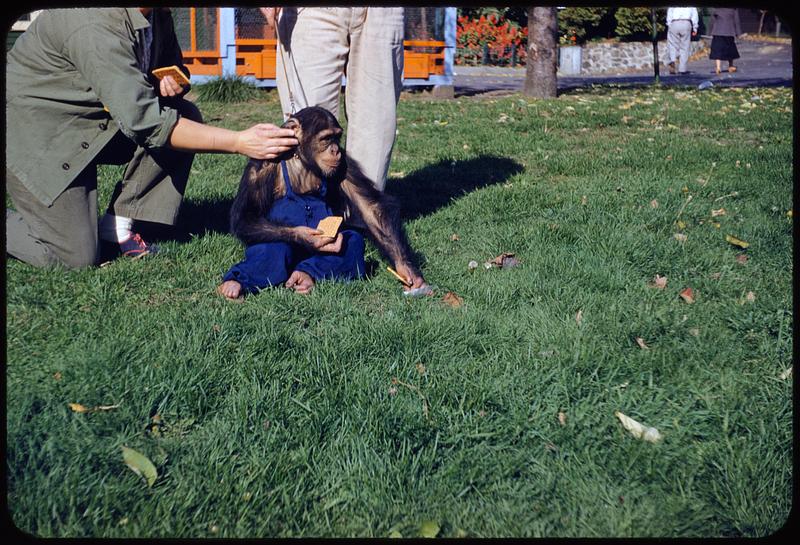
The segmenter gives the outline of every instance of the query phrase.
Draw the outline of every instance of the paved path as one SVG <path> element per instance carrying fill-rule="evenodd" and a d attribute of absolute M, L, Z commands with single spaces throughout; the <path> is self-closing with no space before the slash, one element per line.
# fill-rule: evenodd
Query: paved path
<path fill-rule="evenodd" d="M 715 62 L 706 56 L 688 63 L 689 74 L 684 75 L 670 75 L 663 64 L 660 75 L 660 82 L 664 85 L 697 86 L 706 81 L 711 81 L 714 86 L 743 87 L 758 87 L 793 86 L 792 48 L 791 44 L 739 40 L 737 45 L 741 58 L 734 62 L 739 71 L 732 74 L 725 72 L 728 63 L 722 62 L 723 73 L 715 75 Z M 456 66 L 454 80 L 455 94 L 459 96 L 501 91 L 514 92 L 523 89 L 525 68 L 481 67 Z M 558 77 L 558 90 L 562 91 L 599 84 L 613 84 L 627 86 L 651 85 L 654 81 L 654 71 L 650 68 L 643 71 L 615 74 Z"/>

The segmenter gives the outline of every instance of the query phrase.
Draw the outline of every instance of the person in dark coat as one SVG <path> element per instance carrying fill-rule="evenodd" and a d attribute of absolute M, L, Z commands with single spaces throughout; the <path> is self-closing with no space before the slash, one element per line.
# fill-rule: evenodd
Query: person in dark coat
<path fill-rule="evenodd" d="M 737 71 L 733 61 L 740 57 L 735 40 L 741 33 L 740 21 L 737 9 L 733 8 L 714 8 L 711 13 L 710 32 L 712 36 L 711 49 L 709 58 L 716 60 L 716 72 L 718 75 L 721 71 L 721 62 L 724 60 L 728 62 L 728 72 L 732 73 Z"/>

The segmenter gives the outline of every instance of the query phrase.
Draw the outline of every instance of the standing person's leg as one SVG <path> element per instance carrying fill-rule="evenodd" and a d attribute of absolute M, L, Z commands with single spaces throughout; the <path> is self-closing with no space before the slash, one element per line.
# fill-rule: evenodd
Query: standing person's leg
<path fill-rule="evenodd" d="M 404 13 L 401 7 L 382 8 L 371 7 L 367 8 L 353 8 L 354 19 L 350 36 L 350 52 L 347 68 L 346 108 L 347 124 L 346 149 L 349 157 L 357 161 L 365 174 L 380 191 L 384 189 L 396 133 L 397 114 L 396 109 L 402 86 L 403 59 Z"/>
<path fill-rule="evenodd" d="M 7 209 L 6 230 L 6 242 L 7 254 L 35 266 L 63 265 L 69 268 L 81 268 L 93 265 L 97 262 L 97 220 L 96 167 L 91 163 L 62 194 L 48 207 L 43 204 L 26 189 L 13 173 L 6 169 L 6 189 L 17 211 Z"/>
<path fill-rule="evenodd" d="M 670 74 L 675 74 L 676 71 L 675 64 L 678 57 L 678 38 L 674 23 L 668 27 L 667 39 L 669 64 L 669 70 Z"/>
<path fill-rule="evenodd" d="M 687 67 L 691 41 L 691 30 L 692 26 L 690 21 L 678 21 L 672 24 L 678 25 L 679 53 L 678 73 L 684 73 L 687 71 Z"/>
<path fill-rule="evenodd" d="M 338 118 L 341 83 L 349 50 L 347 32 L 351 8 L 305 8 L 289 7 L 281 10 L 278 26 L 279 41 L 277 54 L 276 77 L 284 118 L 308 106 L 320 106 L 330 111 Z"/>
<path fill-rule="evenodd" d="M 192 165 L 194 154 L 166 148 L 158 150 L 148 150 L 140 147 L 136 147 L 125 171 L 122 181 L 116 186 L 108 207 L 107 215 L 118 216 L 131 219 L 173 225 L 176 221 Z M 183 117 L 202 123 L 202 116 L 198 108 L 191 102 L 181 99 L 173 105 Z M 105 229 L 101 234 L 103 239 L 114 241 L 106 235 Z"/>

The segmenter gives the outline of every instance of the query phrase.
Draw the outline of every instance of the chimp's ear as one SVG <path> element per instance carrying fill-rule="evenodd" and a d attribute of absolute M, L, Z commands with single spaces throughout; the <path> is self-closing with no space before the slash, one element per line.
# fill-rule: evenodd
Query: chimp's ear
<path fill-rule="evenodd" d="M 294 117 L 290 117 L 283 123 L 282 127 L 287 128 L 294 130 L 296 138 L 300 141 L 302 134 L 302 128 L 300 123 L 298 119 Z"/>

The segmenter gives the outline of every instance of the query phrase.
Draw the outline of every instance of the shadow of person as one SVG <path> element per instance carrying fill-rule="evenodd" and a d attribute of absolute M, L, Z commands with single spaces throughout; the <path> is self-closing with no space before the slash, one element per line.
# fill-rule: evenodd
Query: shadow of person
<path fill-rule="evenodd" d="M 399 200 L 401 219 L 405 221 L 426 216 L 449 205 L 452 200 L 475 190 L 495 184 L 502 183 L 523 170 L 523 165 L 509 158 L 491 155 L 484 155 L 467 160 L 441 161 L 424 167 L 399 178 L 390 178 L 387 182 L 385 192 Z"/>
<path fill-rule="evenodd" d="M 186 243 L 196 236 L 202 236 L 208 233 L 215 233 L 226 234 L 230 233 L 229 224 L 229 213 L 233 201 L 233 197 L 220 200 L 205 200 L 201 201 L 185 200 L 181 205 L 179 217 L 176 225 L 171 227 L 155 223 L 140 221 L 136 221 L 136 229 L 145 240 L 157 242 L 168 240 Z"/>
<path fill-rule="evenodd" d="M 444 160 L 424 167 L 401 178 L 391 178 L 387 180 L 386 193 L 396 198 L 400 207 L 401 220 L 406 221 L 429 215 L 451 204 L 452 200 L 481 188 L 504 182 L 524 169 L 520 163 L 505 157 L 483 155 L 472 159 L 451 161 Z M 211 233 L 229 234 L 229 215 L 233 197 L 220 200 L 186 200 L 182 203 L 177 224 L 173 227 L 147 222 L 137 222 L 136 229 L 144 239 L 155 242 L 169 240 L 186 243 L 196 237 Z"/>

